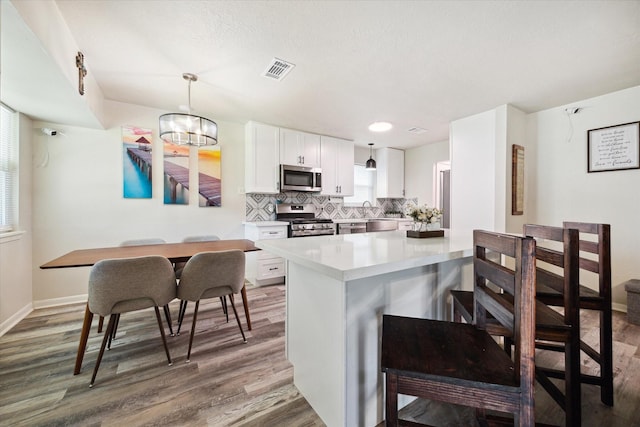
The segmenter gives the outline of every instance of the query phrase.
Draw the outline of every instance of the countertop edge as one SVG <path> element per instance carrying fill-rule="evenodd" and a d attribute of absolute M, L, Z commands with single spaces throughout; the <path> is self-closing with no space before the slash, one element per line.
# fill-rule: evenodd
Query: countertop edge
<path fill-rule="evenodd" d="M 337 280 L 345 282 L 415 268 L 474 256 L 473 251 L 471 247 L 464 249 L 460 249 L 449 252 L 429 255 L 422 257 L 416 257 L 393 261 L 380 264 L 357 267 L 348 270 L 336 268 L 310 259 L 306 257 L 301 256 L 294 252 L 269 245 L 273 241 L 266 240 L 264 241 L 256 241 L 255 246 L 291 261 L 326 275 Z"/>

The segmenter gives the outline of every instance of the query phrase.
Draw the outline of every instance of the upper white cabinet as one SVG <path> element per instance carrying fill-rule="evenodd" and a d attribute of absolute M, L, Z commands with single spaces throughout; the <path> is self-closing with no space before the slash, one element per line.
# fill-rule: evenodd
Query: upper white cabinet
<path fill-rule="evenodd" d="M 280 163 L 279 152 L 280 128 L 255 122 L 248 122 L 245 127 L 245 193 L 259 193 L 276 194 L 280 192 L 279 173 L 279 167 Z"/>
<path fill-rule="evenodd" d="M 280 128 L 280 164 L 297 165 L 312 167 L 321 167 L 321 148 L 320 135 L 317 135 L 295 130 Z"/>
<path fill-rule="evenodd" d="M 404 151 L 391 148 L 381 148 L 376 151 L 376 161 L 377 185 L 376 198 L 404 198 Z"/>
<path fill-rule="evenodd" d="M 331 137 L 321 136 L 322 188 L 321 194 L 331 196 L 352 196 L 354 192 L 354 143 L 350 141 Z"/>

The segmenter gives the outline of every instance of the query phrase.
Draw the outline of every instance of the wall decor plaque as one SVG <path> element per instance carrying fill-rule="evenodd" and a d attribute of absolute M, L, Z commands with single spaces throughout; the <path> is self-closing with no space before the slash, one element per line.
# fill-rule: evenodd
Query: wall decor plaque
<path fill-rule="evenodd" d="M 633 169 L 640 169 L 640 152 L 639 148 L 640 142 L 639 138 L 640 132 L 640 121 L 589 130 L 588 133 L 588 172 L 598 172 Z"/>

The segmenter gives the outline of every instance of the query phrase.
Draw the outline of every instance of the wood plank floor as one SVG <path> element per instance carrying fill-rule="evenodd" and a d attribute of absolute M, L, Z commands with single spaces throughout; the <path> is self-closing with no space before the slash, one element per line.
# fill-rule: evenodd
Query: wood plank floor
<path fill-rule="evenodd" d="M 243 344 L 235 321 L 226 323 L 218 299 L 202 301 L 190 364 L 185 361 L 192 310 L 190 305 L 181 336 L 167 337 L 174 364 L 168 367 L 152 309 L 122 315 L 117 339 L 103 359 L 94 389 L 88 388 L 101 337 L 93 326 L 81 374 L 72 376 L 73 368 L 84 308 L 82 304 L 36 310 L 0 339 L 0 426 L 49 426 L 53 425 L 112 426 L 164 425 L 179 426 L 318 426 L 325 425 L 292 384 L 292 368 L 284 356 L 285 286 L 276 285 L 262 288 L 248 287 L 248 295 L 254 331 L 247 331 L 248 344 Z M 599 402 L 599 387 L 583 385 L 583 426 L 640 426 L 640 327 L 627 324 L 624 313 L 616 313 L 614 321 L 615 385 L 615 408 L 608 408 Z M 472 413 L 465 409 L 428 402 L 415 402 L 400 412 L 403 418 L 450 426 L 475 425 Z M 562 426 L 564 416 L 562 410 L 541 390 L 536 395 L 536 416 L 539 421 Z M 585 337 L 588 341 L 597 339 L 594 317 L 586 322 Z M 593 365 L 583 356 L 584 369 L 594 369 Z M 172 316 L 177 314 L 178 304 L 171 304 Z"/>

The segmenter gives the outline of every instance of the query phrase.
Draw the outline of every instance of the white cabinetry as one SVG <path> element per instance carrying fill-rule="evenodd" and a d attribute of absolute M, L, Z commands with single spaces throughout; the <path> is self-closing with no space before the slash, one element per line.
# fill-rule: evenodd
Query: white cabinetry
<path fill-rule="evenodd" d="M 404 198 L 404 151 L 391 148 L 381 148 L 376 151 L 377 177 L 376 188 L 376 198 Z"/>
<path fill-rule="evenodd" d="M 245 127 L 245 193 L 260 193 L 275 194 L 279 193 L 279 144 L 280 128 L 255 122 L 248 122 Z"/>
<path fill-rule="evenodd" d="M 350 141 L 331 137 L 321 136 L 322 188 L 321 194 L 331 196 L 352 196 L 354 192 L 354 143 Z"/>
<path fill-rule="evenodd" d="M 413 220 L 398 219 L 397 222 L 398 226 L 398 230 L 407 231 L 413 230 Z"/>
<path fill-rule="evenodd" d="M 320 152 L 320 135 L 312 134 L 295 130 L 280 128 L 280 163 L 290 165 L 302 165 L 310 167 L 321 167 Z"/>
<path fill-rule="evenodd" d="M 285 264 L 283 259 L 266 251 L 246 252 L 246 279 L 258 286 L 284 282 L 285 270 Z M 245 237 L 253 241 L 275 239 L 287 239 L 287 223 L 275 221 L 264 221 L 262 222 L 249 222 L 245 223 Z"/>

